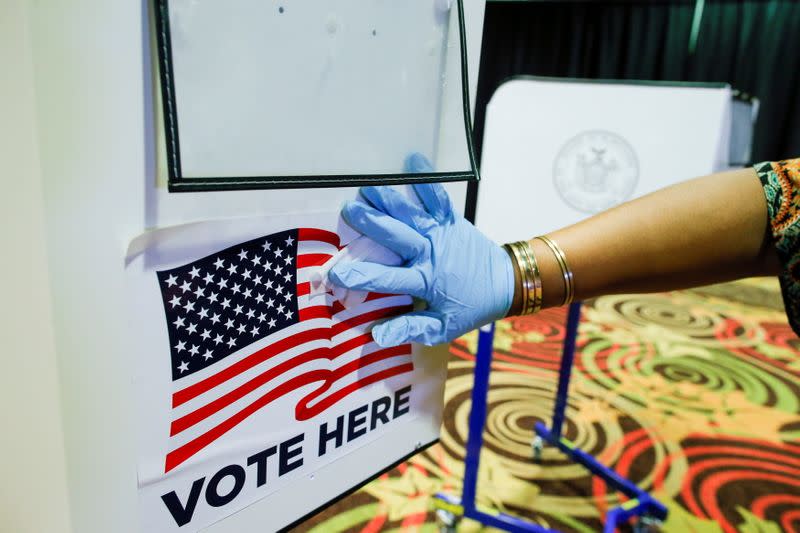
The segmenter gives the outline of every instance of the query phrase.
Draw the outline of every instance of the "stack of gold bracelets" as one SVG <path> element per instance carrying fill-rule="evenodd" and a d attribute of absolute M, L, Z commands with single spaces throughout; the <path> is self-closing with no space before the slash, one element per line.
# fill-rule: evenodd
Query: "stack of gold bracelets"
<path fill-rule="evenodd" d="M 521 277 L 522 303 L 520 314 L 525 315 L 536 313 L 542 309 L 542 281 L 537 261 L 529 241 L 519 241 L 504 245 L 516 262 Z M 572 271 L 568 267 L 565 254 L 555 242 L 546 236 L 538 236 L 533 239 L 538 239 L 545 243 L 553 253 L 559 266 L 564 282 L 564 300 L 562 305 L 569 305 L 574 300 L 574 280 Z"/>

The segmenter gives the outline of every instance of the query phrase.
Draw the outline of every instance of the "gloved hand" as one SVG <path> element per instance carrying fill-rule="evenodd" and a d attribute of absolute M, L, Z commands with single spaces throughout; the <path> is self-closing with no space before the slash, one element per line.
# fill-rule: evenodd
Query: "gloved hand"
<path fill-rule="evenodd" d="M 362 235 L 358 235 L 323 265 L 310 274 L 310 295 L 322 294 L 331 291 L 335 299 L 341 302 L 345 308 L 353 307 L 364 302 L 369 292 L 357 290 L 353 290 L 331 283 L 328 274 L 331 268 L 338 264 L 345 264 L 357 261 L 377 262 L 389 266 L 396 266 L 402 263 L 401 258 L 391 251 Z"/>
<path fill-rule="evenodd" d="M 363 187 L 360 192 L 367 203 L 353 200 L 344 206 L 342 215 L 346 222 L 356 230 L 398 254 L 404 262 L 399 267 L 367 262 L 356 262 L 335 265 L 328 274 L 333 283 L 351 289 L 397 294 L 407 294 L 427 302 L 427 309 L 393 318 L 373 328 L 373 337 L 379 346 L 390 347 L 411 341 L 430 345 L 447 342 L 477 327 L 505 316 L 511 306 L 514 290 L 514 273 L 510 258 L 505 250 L 487 238 L 461 216 L 454 214 L 449 196 L 440 184 L 421 184 L 412 186 L 424 207 L 417 206 L 399 192 L 389 187 Z M 414 172 L 432 170 L 429 162 L 419 154 L 414 154 L 406 160 L 406 170 Z"/>

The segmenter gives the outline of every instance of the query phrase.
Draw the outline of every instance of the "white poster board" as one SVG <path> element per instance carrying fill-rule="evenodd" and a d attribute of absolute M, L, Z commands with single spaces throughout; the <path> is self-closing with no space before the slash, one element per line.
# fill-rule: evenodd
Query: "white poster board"
<path fill-rule="evenodd" d="M 680 181 L 728 168 L 731 92 L 730 87 L 587 81 L 538 78 L 519 78 L 507 82 L 498 88 L 487 107 L 476 223 L 489 237 L 499 242 L 516 241 L 555 230 L 628 200 Z"/>

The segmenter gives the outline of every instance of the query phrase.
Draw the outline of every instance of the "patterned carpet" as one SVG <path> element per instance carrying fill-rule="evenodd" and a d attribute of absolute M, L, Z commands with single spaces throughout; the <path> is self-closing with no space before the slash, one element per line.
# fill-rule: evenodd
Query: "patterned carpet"
<path fill-rule="evenodd" d="M 767 533 L 800 530 L 800 344 L 787 325 L 776 280 L 754 279 L 668 294 L 603 297 L 584 305 L 570 396 L 565 436 L 653 493 L 671 509 L 662 532 L 728 532 Z M 560 308 L 533 317 L 509 319 L 498 323 L 478 496 L 480 503 L 563 531 L 598 532 L 606 509 L 621 502 L 617 493 L 609 493 L 602 482 L 593 481 L 583 468 L 567 462 L 559 452 L 546 448 L 541 465 L 530 461 L 531 428 L 535 420 L 550 420 L 566 311 Z M 454 342 L 445 399 L 445 422 L 440 443 L 361 489 L 296 529 L 315 532 L 437 531 L 429 496 L 439 491 L 460 492 L 476 337 L 473 333 Z M 489 530 L 465 519 L 458 527 L 461 532 Z"/>

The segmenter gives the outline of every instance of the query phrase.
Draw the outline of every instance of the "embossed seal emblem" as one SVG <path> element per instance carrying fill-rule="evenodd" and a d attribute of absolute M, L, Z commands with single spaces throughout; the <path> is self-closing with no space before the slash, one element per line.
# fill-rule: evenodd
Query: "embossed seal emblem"
<path fill-rule="evenodd" d="M 629 142 L 617 134 L 602 130 L 583 131 L 569 140 L 559 151 L 555 159 L 553 170 L 553 178 L 556 189 L 566 203 L 577 210 L 588 213 L 597 213 L 628 200 L 633 193 L 639 177 L 639 166 L 637 156 Z"/>

